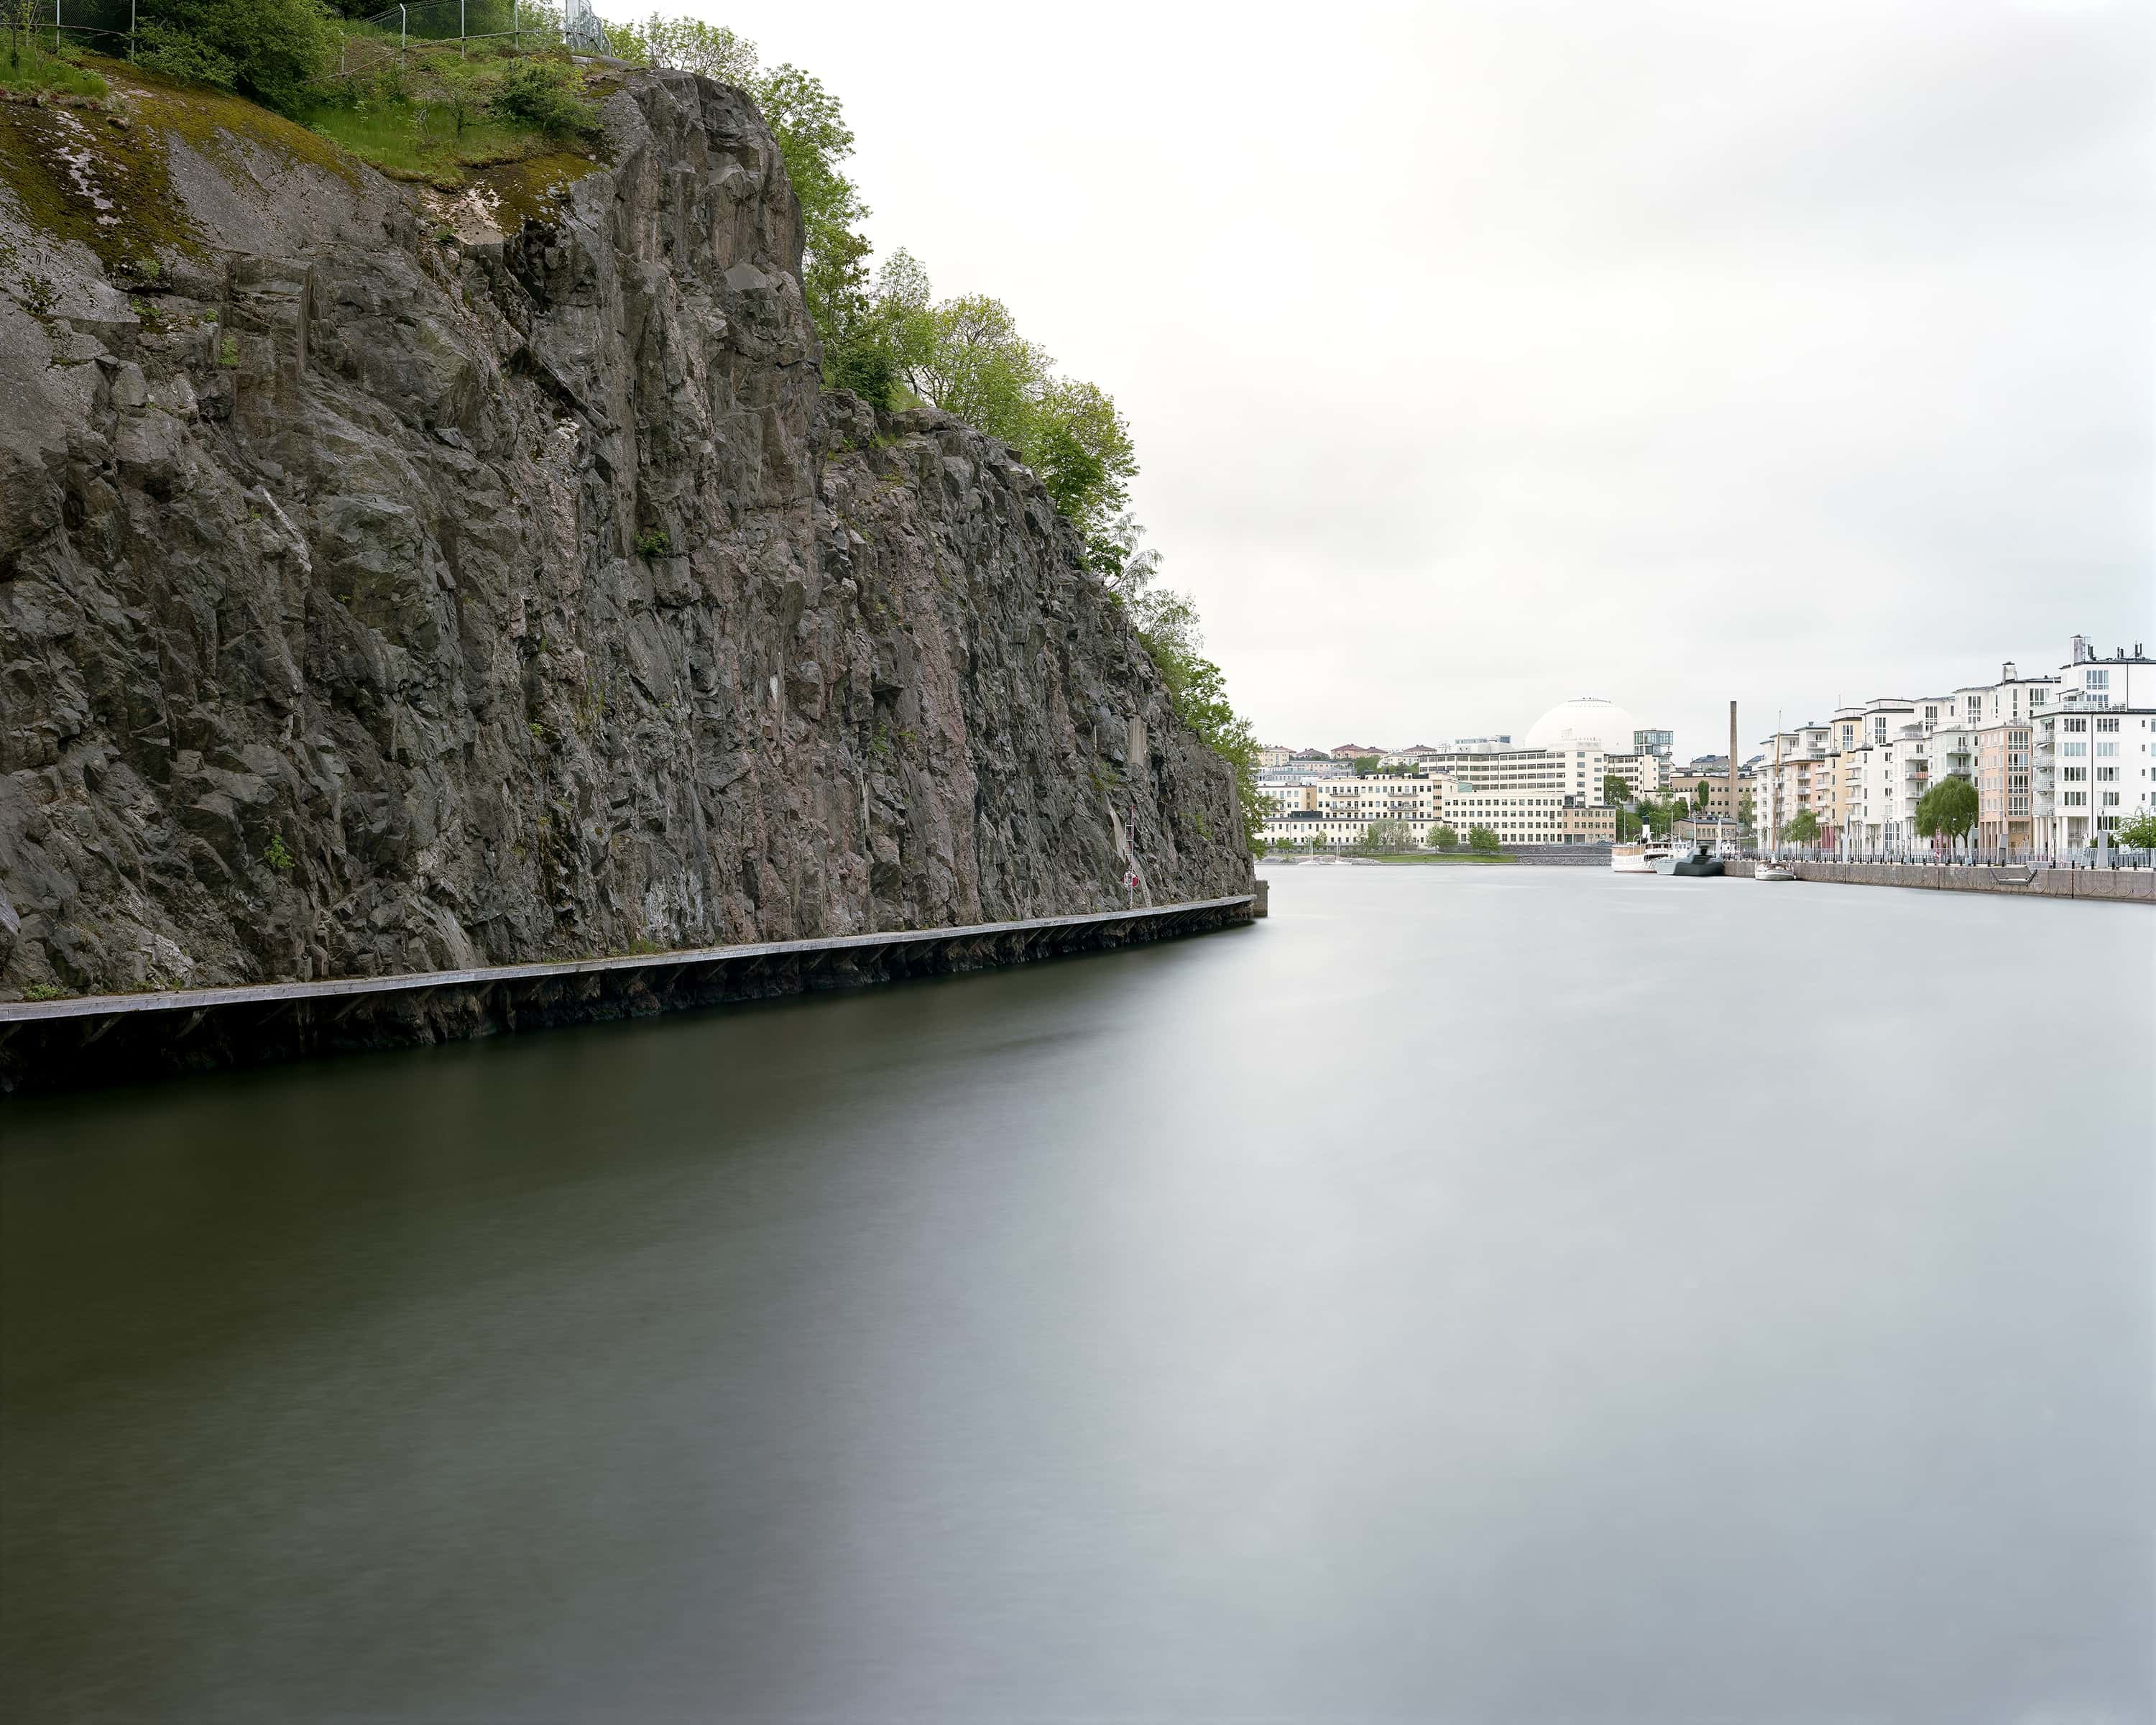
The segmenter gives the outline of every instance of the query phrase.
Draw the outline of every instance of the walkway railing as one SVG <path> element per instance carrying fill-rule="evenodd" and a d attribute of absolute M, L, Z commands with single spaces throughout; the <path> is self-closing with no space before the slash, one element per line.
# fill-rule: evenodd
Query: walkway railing
<path fill-rule="evenodd" d="M 1871 845 L 1799 845 L 1745 848 L 1739 854 L 1751 859 L 1779 858 L 1785 860 L 1921 867 L 1959 866 L 2128 870 L 2156 868 L 2156 851 L 2116 847 L 2085 846 L 2049 850 L 1983 845 L 1955 846 L 1936 850 L 1923 840 L 1912 843 Z"/>

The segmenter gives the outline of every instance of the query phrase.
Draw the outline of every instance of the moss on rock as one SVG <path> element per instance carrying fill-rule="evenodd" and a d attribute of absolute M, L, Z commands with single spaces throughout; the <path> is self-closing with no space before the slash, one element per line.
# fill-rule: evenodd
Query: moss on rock
<path fill-rule="evenodd" d="M 526 218 L 545 223 L 555 220 L 569 187 L 600 165 L 586 157 L 565 151 L 557 151 L 491 167 L 474 175 L 475 185 L 494 205 L 499 226 L 505 233 L 516 234 Z"/>
<path fill-rule="evenodd" d="M 108 270 L 151 263 L 166 249 L 198 254 L 203 239 L 172 192 L 167 141 L 155 128 L 134 124 L 121 130 L 98 108 L 0 104 L 0 182 L 30 225 L 60 241 L 82 243 Z"/>

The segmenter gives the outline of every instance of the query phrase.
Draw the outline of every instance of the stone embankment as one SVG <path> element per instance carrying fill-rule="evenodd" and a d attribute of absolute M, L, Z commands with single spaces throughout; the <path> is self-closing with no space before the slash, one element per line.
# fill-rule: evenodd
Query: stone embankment
<path fill-rule="evenodd" d="M 930 410 L 888 416 L 824 388 L 801 288 L 802 218 L 769 131 L 741 92 L 682 73 L 636 73 L 607 97 L 595 159 L 529 165 L 454 202 L 390 182 L 263 110 L 117 74 L 116 124 L 16 105 L 0 116 L 0 1000 L 413 973 L 776 940 L 814 940 L 1122 911 L 1133 871 L 1154 904 L 1199 902 L 1252 891 L 1229 769 L 1177 721 L 1157 670 L 1037 479 L 1009 448 Z"/>
<path fill-rule="evenodd" d="M 2088 901 L 2156 904 L 2156 870 L 1897 864 L 1876 864 L 1796 861 L 1785 864 L 1800 880 Z M 1730 874 L 1750 877 L 1756 865 L 1749 860 L 1736 860 L 1725 865 Z"/>

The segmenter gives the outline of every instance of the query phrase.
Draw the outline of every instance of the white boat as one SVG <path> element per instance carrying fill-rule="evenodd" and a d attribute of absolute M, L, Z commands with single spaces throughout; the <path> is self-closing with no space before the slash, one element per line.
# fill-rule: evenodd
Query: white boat
<path fill-rule="evenodd" d="M 1614 872 L 1635 874 L 1650 874 L 1667 871 L 1657 869 L 1657 864 L 1670 860 L 1671 853 L 1666 845 L 1652 839 L 1644 842 L 1615 844 L 1612 849 L 1610 865 Z"/>
<path fill-rule="evenodd" d="M 1793 871 L 1780 864 L 1763 860 L 1754 865 L 1753 878 L 1758 880 L 1779 881 L 1789 881 L 1799 879 Z"/>

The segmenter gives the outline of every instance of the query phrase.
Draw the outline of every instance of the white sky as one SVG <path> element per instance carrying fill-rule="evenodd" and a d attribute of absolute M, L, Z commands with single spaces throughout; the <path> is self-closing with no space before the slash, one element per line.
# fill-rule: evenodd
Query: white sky
<path fill-rule="evenodd" d="M 1132 424 L 1144 469 L 1135 497 L 1172 583 L 1195 594 L 1234 697 L 1269 742 L 1403 743 L 1526 727 L 1560 698 L 1595 692 L 1676 730 L 1681 755 L 1718 749 L 1733 696 L 1746 740 L 1874 693 L 1921 693 L 1995 674 L 2001 658 L 2055 669 L 2076 630 L 2111 646 L 2156 639 L 2152 50 L 2156 10 L 2138 0 L 1481 0 L 1481 3 L 1056 7 L 691 2 L 686 6 L 816 73 L 846 105 L 879 253 L 903 244 L 926 262 L 938 292 L 993 292 L 1069 370 L 1111 390 Z"/>

